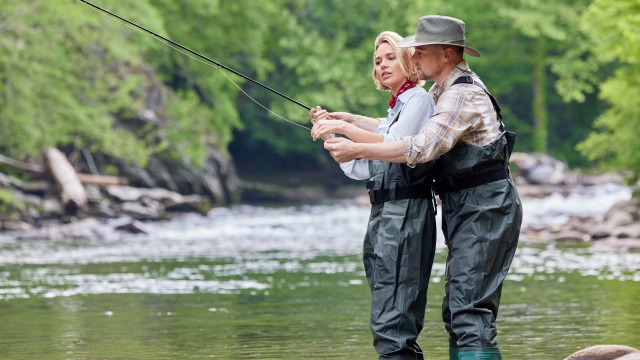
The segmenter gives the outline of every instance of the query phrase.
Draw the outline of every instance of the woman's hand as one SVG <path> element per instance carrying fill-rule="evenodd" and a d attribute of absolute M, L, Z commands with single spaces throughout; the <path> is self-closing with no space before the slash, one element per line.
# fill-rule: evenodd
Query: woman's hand
<path fill-rule="evenodd" d="M 329 138 L 331 138 L 334 133 L 339 133 L 344 134 L 344 128 L 348 125 L 345 121 L 328 118 L 329 119 L 325 119 L 317 120 L 314 124 L 311 133 L 313 140 L 315 141 L 320 137 L 326 140 Z"/>
<path fill-rule="evenodd" d="M 346 112 L 329 112 L 318 105 L 315 109 L 311 109 L 309 114 L 310 114 L 312 124 L 314 125 L 311 134 L 314 141 L 315 141 L 319 138 L 326 140 L 333 138 L 333 133 L 344 133 L 344 130 L 348 123 L 352 122 L 354 118 L 354 115 Z M 332 125 L 331 121 L 336 121 Z"/>
<path fill-rule="evenodd" d="M 315 125 L 317 121 L 328 118 L 329 116 L 327 111 L 319 106 L 318 105 L 315 109 L 311 109 L 309 115 L 310 113 L 311 123 Z"/>

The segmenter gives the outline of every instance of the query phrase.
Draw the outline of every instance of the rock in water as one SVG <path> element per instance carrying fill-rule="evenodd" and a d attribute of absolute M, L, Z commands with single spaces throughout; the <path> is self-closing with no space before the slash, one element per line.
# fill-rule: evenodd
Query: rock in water
<path fill-rule="evenodd" d="M 640 355 L 640 350 L 628 346 L 620 345 L 596 345 L 577 351 L 564 360 L 614 360 L 629 354 L 636 354 Z"/>

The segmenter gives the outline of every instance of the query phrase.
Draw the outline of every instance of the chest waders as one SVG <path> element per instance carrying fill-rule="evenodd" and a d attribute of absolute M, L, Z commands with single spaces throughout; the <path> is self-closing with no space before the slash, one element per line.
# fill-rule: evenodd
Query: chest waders
<path fill-rule="evenodd" d="M 508 165 L 515 141 L 515 134 L 507 131 L 501 126 L 502 133 L 499 138 L 484 146 L 463 146 L 455 147 L 440 158 L 436 175 L 436 190 L 442 201 L 442 228 L 448 250 L 446 266 L 445 293 L 442 310 L 444 324 L 449 335 L 450 359 L 462 360 L 481 359 L 502 359 L 497 340 L 496 320 L 501 296 L 502 285 L 509 269 L 516 250 L 522 219 L 522 206 L 516 189 L 510 177 Z M 474 84 L 470 76 L 458 78 L 454 84 Z M 498 121 L 502 121 L 499 107 L 493 96 L 484 90 L 490 97 L 498 115 Z"/>
<path fill-rule="evenodd" d="M 417 343 L 417 339 L 424 325 L 427 290 L 435 252 L 436 240 L 436 230 L 434 206 L 431 193 L 433 162 L 421 164 L 412 169 L 404 164 L 369 161 L 371 179 L 367 184 L 372 205 L 363 247 L 363 261 L 367 279 L 372 295 L 370 314 L 370 326 L 373 337 L 373 342 L 380 359 L 423 359 L 422 351 Z"/>

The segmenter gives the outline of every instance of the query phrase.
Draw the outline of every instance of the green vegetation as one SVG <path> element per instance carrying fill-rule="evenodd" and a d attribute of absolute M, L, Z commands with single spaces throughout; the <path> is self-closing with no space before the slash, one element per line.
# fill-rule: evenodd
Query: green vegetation
<path fill-rule="evenodd" d="M 600 95 L 610 106 L 600 114 L 595 123 L 597 131 L 590 134 L 586 140 L 577 147 L 592 159 L 603 160 L 608 169 L 628 169 L 633 171 L 632 181 L 638 180 L 640 176 L 640 86 L 637 80 L 640 76 L 640 6 L 640 2 L 633 1 L 596 0 L 583 15 L 582 28 L 590 37 L 593 47 L 592 52 L 600 63 L 605 65 L 616 64 L 599 85 Z"/>
<path fill-rule="evenodd" d="M 546 153 L 579 168 L 605 164 L 608 169 L 632 171 L 637 180 L 640 170 L 640 86 L 633 80 L 639 77 L 640 4 L 635 0 L 502 0 L 498 1 L 436 0 L 430 2 L 359 0 L 188 1 L 158 0 L 93 0 L 95 4 L 176 41 L 306 104 L 376 116 L 384 116 L 389 93 L 376 91 L 370 76 L 373 39 L 383 30 L 394 30 L 407 36 L 414 33 L 419 15 L 442 14 L 462 18 L 467 24 L 467 43 L 481 51 L 482 57 L 470 60 L 471 67 L 482 77 L 503 108 L 507 127 L 519 133 L 517 150 Z M 141 32 L 105 16 L 76 0 L 0 0 L 0 153 L 20 159 L 39 161 L 44 147 L 55 146 L 73 150 L 85 150 L 141 164 L 152 154 L 201 167 L 209 144 L 232 156 L 244 175 L 336 167 L 319 143 L 310 142 L 309 133 L 264 110 L 243 92 L 286 119 L 308 126 L 308 111 L 237 76 L 196 61 Z"/>
<path fill-rule="evenodd" d="M 3 214 L 3 217 L 9 219 L 13 217 L 13 215 L 17 215 L 17 213 L 26 209 L 26 207 L 24 203 L 14 197 L 13 193 L 4 189 L 0 188 L 0 214 Z"/>

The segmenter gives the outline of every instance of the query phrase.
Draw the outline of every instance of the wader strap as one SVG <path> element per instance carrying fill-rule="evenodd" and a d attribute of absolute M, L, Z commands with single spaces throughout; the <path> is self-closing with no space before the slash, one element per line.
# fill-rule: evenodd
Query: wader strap
<path fill-rule="evenodd" d="M 436 194 L 441 194 L 457 190 L 463 190 L 473 188 L 482 185 L 501 180 L 510 178 L 508 167 L 498 169 L 494 170 L 468 177 L 459 179 L 452 179 L 453 184 L 444 184 L 441 182 L 436 182 L 435 187 Z"/>
<path fill-rule="evenodd" d="M 386 202 L 394 200 L 400 200 L 418 198 L 431 198 L 431 186 L 426 185 L 413 185 L 397 187 L 394 189 L 386 189 L 386 188 L 368 191 L 371 204 L 374 204 Z"/>
<path fill-rule="evenodd" d="M 484 90 L 484 92 L 488 95 L 497 114 L 498 118 L 500 122 L 500 131 L 504 133 L 504 126 L 502 120 L 501 110 L 499 105 L 495 97 L 488 92 L 485 87 L 480 84 L 475 82 L 471 76 L 461 76 L 454 81 L 452 85 L 464 83 L 465 84 L 471 84 L 479 87 Z"/>

